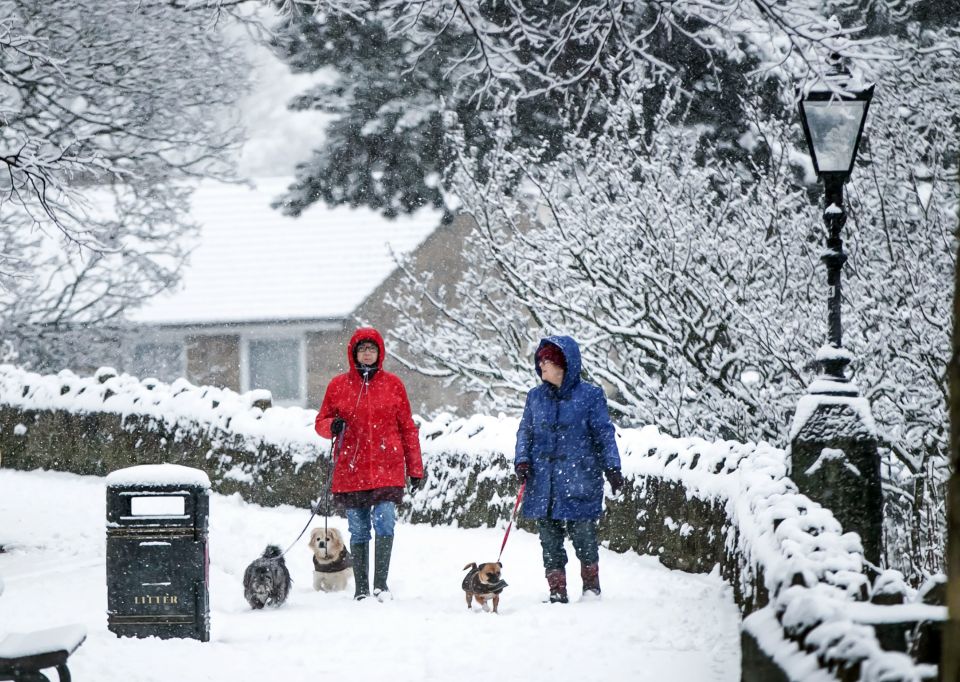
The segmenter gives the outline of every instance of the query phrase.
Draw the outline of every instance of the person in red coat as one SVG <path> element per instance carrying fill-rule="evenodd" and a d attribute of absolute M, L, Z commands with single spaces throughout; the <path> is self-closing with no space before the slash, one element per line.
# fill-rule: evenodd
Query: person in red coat
<path fill-rule="evenodd" d="M 372 526 L 375 533 L 373 594 L 382 601 L 391 597 L 387 583 L 396 517 L 396 504 L 401 503 L 407 478 L 412 491 L 417 489 L 424 475 L 417 427 L 413 420 L 405 387 L 399 377 L 382 369 L 386 353 L 382 336 L 374 328 L 359 328 L 351 337 L 347 353 L 350 370 L 332 379 L 328 386 L 314 426 L 321 437 L 338 439 L 333 470 L 332 490 L 335 502 L 346 508 L 355 582 L 355 599 L 360 600 L 370 595 L 369 577 L 369 546 Z"/>

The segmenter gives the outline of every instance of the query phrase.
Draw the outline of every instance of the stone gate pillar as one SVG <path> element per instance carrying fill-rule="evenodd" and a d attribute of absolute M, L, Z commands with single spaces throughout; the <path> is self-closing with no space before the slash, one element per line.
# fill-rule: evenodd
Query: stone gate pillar
<path fill-rule="evenodd" d="M 868 401 L 860 395 L 853 381 L 837 382 L 821 377 L 810 385 L 808 393 L 799 400 L 790 439 L 790 476 L 802 493 L 830 510 L 846 532 L 853 531 L 860 535 L 866 559 L 878 567 L 883 553 L 882 509 L 883 505 L 880 464 L 875 425 Z"/>

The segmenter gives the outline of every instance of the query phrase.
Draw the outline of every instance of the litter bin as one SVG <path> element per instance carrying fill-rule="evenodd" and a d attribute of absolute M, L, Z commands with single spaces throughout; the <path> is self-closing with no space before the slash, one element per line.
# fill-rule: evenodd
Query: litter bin
<path fill-rule="evenodd" d="M 208 548 L 209 479 L 204 471 L 179 465 L 161 464 L 136 466 L 111 472 L 106 481 L 107 560 L 106 565 L 108 629 L 119 636 L 174 638 L 193 638 L 209 642 L 209 593 Z"/>

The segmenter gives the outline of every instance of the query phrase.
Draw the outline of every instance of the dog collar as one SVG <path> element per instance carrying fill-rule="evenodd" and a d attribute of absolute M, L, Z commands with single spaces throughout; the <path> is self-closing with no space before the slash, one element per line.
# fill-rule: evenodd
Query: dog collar
<path fill-rule="evenodd" d="M 352 567 L 352 558 L 348 550 L 344 548 L 336 559 L 332 562 L 324 564 L 319 563 L 316 556 L 313 557 L 314 568 L 316 572 L 327 573 L 338 572 Z"/>

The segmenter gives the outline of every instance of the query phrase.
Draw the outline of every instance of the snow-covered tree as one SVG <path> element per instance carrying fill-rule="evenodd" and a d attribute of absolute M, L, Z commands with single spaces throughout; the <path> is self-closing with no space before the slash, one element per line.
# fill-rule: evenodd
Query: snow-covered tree
<path fill-rule="evenodd" d="M 412 212 L 424 206 L 446 207 L 439 179 L 453 157 L 441 123 L 444 98 L 449 91 L 441 48 L 445 53 L 457 49 L 452 43 L 423 56 L 415 69 L 410 69 L 411 47 L 404 35 L 391 35 L 384 21 L 369 9 L 358 17 L 336 12 L 289 14 L 277 28 L 273 42 L 278 55 L 296 72 L 330 71 L 328 82 L 313 86 L 290 103 L 295 110 L 316 109 L 335 116 L 325 129 L 323 142 L 309 161 L 298 165 L 296 182 L 279 205 L 289 214 L 296 215 L 319 200 L 331 205 L 369 206 L 389 217 Z"/>
<path fill-rule="evenodd" d="M 886 488 L 888 532 L 891 536 L 892 547 L 906 547 L 913 575 L 943 567 L 945 512 L 944 506 L 948 451 L 946 364 L 950 358 L 949 336 L 951 315 L 950 278 L 955 266 L 958 196 L 957 189 L 960 83 L 946 75 L 957 71 L 960 48 L 955 27 L 933 31 L 914 24 L 897 46 L 904 59 L 881 74 L 876 104 L 871 106 L 868 144 L 848 191 L 859 206 L 846 228 L 854 234 L 854 254 L 845 273 L 857 289 L 846 296 L 855 309 L 844 318 L 858 327 L 856 352 L 860 355 L 861 387 L 869 399 L 889 455 Z"/>
<path fill-rule="evenodd" d="M 219 32 L 215 23 L 230 2 L 202 5 L 134 0 L 83 0 L 66 4 L 13 0 L 0 0 L 0 163 L 5 172 L 0 175 L 0 326 L 6 354 L 18 353 L 22 362 L 44 364 L 42 359 L 62 353 L 79 325 L 91 325 L 88 334 L 119 322 L 123 310 L 173 283 L 185 255 L 183 239 L 191 229 L 185 218 L 191 181 L 204 176 L 227 177 L 239 132 L 226 111 L 244 89 L 246 74 L 242 52 Z M 90 345 L 89 336 L 78 343 Z"/>
<path fill-rule="evenodd" d="M 504 123 L 495 133 L 511 135 L 510 147 L 538 151 L 535 162 L 549 162 L 563 149 L 571 129 L 588 138 L 610 124 L 604 101 L 619 96 L 622 80 L 645 81 L 651 103 L 664 94 L 668 79 L 692 93 L 687 120 L 712 127 L 717 146 L 729 154 L 743 153 L 736 141 L 744 132 L 739 96 L 751 88 L 763 93 L 768 106 L 776 102 L 777 82 L 751 82 L 750 75 L 800 72 L 819 50 L 831 49 L 863 57 L 871 42 L 854 39 L 807 0 L 736 2 L 607 3 L 595 2 L 488 2 L 381 0 L 359 4 L 349 14 L 306 0 L 298 4 L 315 8 L 317 12 L 292 12 L 277 33 L 276 48 L 295 71 L 329 70 L 330 82 L 302 94 L 291 104 L 295 108 L 314 108 L 336 115 L 313 158 L 298 168 L 296 182 L 279 205 L 294 215 L 315 202 L 370 206 L 390 216 L 426 205 L 449 208 L 439 179 L 450 167 L 461 143 L 476 149 L 477 173 L 487 173 L 485 153 L 494 147 L 492 122 Z M 457 140 L 447 136 L 441 118 L 454 113 L 464 134 Z M 650 104 L 643 113 L 648 126 L 658 111 Z"/>
<path fill-rule="evenodd" d="M 470 158 L 462 159 L 452 185 L 479 226 L 466 248 L 470 263 L 449 305 L 446 293 L 409 271 L 406 290 L 394 301 L 406 320 L 397 331 L 427 373 L 449 376 L 479 395 L 483 409 L 517 409 L 532 379 L 532 350 L 542 333 L 570 333 L 582 341 L 587 375 L 609 388 L 611 407 L 625 423 L 653 423 L 669 433 L 786 443 L 792 411 L 813 374 L 812 359 L 825 338 L 826 282 L 820 261 L 822 229 L 818 196 L 801 182 L 808 163 L 797 128 L 757 114 L 743 144 L 756 152 L 757 164 L 745 165 L 715 152 L 708 129 L 667 125 L 684 98 L 670 97 L 653 129 L 644 129 L 640 90 L 610 103 L 611 123 L 606 132 L 589 140 L 570 136 L 567 150 L 549 165 L 533 164 L 524 152 L 500 147 L 496 174 L 480 181 Z M 957 195 L 955 183 L 944 181 L 957 173 L 956 94 L 943 86 L 956 61 L 955 40 L 945 33 L 927 35 L 915 50 L 903 45 L 904 62 L 882 71 L 860 163 L 847 190 L 850 217 L 844 236 L 850 260 L 845 271 L 844 344 L 855 352 L 857 381 L 875 409 L 887 463 L 891 561 L 907 558 L 914 576 L 943 565 L 943 482 L 946 471 L 945 366 L 948 358 L 949 280 L 954 264 Z M 513 196 L 504 188 L 511 173 L 523 173 L 533 197 Z M 913 90 L 900 87 L 905 73 L 913 74 Z"/>
<path fill-rule="evenodd" d="M 424 371 L 461 376 L 467 389 L 478 392 L 486 409 L 518 409 L 530 384 L 533 351 L 541 333 L 564 331 L 582 340 L 587 375 L 610 388 L 612 409 L 628 424 L 656 423 L 672 434 L 710 433 L 743 440 L 760 437 L 775 441 L 787 417 L 781 402 L 770 398 L 792 384 L 794 397 L 802 389 L 801 374 L 817 330 L 800 318 L 793 333 L 770 338 L 762 318 L 816 305 L 805 291 L 784 286 L 797 269 L 812 271 L 817 261 L 816 222 L 797 219 L 811 208 L 803 188 L 791 183 L 782 130 L 765 145 L 776 154 L 776 163 L 745 169 L 732 162 L 698 163 L 706 142 L 700 129 L 665 124 L 682 104 L 676 91 L 661 106 L 661 118 L 650 131 L 642 129 L 642 92 L 610 104 L 616 120 L 607 133 L 592 140 L 569 139 L 569 149 L 548 166 L 531 165 L 526 153 L 499 149 L 498 172 L 480 184 L 471 159 L 463 158 L 453 182 L 466 208 L 479 224 L 466 249 L 470 263 L 456 289 L 457 307 L 443 306 L 438 292 L 411 271 L 405 292 L 395 301 L 406 320 L 396 335 L 413 345 L 412 354 L 434 360 Z M 527 194 L 503 192 L 502 184 L 515 172 L 525 172 Z M 421 325 L 422 305 L 435 303 L 440 315 L 437 324 Z M 756 133 L 771 135 L 757 120 Z M 757 248 L 757 240 L 769 240 L 766 250 Z M 780 287 L 770 287 L 771 280 L 784 280 Z"/>

